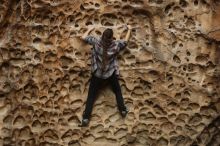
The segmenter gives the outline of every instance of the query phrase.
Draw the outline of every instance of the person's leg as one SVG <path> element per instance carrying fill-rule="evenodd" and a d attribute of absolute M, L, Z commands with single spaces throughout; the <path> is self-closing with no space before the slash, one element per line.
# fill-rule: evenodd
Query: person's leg
<path fill-rule="evenodd" d="M 124 100 L 121 92 L 121 88 L 119 83 L 118 78 L 115 74 L 114 72 L 113 74 L 109 79 L 112 89 L 115 94 L 117 102 L 118 108 L 120 112 L 125 111 L 127 111 L 127 109 L 125 105 L 124 104 Z"/>
<path fill-rule="evenodd" d="M 98 78 L 93 75 L 92 76 L 90 82 L 88 94 L 86 104 L 85 109 L 83 113 L 83 119 L 88 119 L 89 121 L 92 111 L 94 102 L 95 102 L 96 97 L 98 89 L 101 86 L 99 86 L 101 82 L 101 79 Z"/>

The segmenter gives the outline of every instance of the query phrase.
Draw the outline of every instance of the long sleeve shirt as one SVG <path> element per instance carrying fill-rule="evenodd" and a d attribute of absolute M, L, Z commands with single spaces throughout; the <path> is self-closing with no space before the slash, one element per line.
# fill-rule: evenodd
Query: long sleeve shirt
<path fill-rule="evenodd" d="M 92 74 L 93 72 L 95 76 L 100 78 L 105 79 L 111 76 L 114 71 L 116 71 L 116 75 L 119 75 L 119 69 L 117 59 L 117 54 L 118 54 L 120 50 L 124 49 L 127 45 L 127 42 L 122 40 L 113 40 L 111 44 L 107 49 L 107 55 L 105 59 L 107 59 L 107 63 L 104 72 L 102 69 L 103 62 L 102 58 L 103 52 L 103 46 L 101 42 L 101 38 L 97 38 L 92 36 L 87 36 L 85 39 L 86 42 L 93 46 L 92 49 L 92 59 L 91 68 Z"/>

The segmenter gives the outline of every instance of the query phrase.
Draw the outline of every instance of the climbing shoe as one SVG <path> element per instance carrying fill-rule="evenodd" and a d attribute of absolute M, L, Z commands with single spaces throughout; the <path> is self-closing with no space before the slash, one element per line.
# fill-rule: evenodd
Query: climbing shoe
<path fill-rule="evenodd" d="M 82 127 L 86 127 L 88 125 L 89 121 L 89 119 L 82 119 L 81 125 L 78 126 Z"/>
<path fill-rule="evenodd" d="M 129 111 L 126 106 L 124 111 L 123 109 L 121 112 L 122 117 L 126 117 L 126 116 Z"/>

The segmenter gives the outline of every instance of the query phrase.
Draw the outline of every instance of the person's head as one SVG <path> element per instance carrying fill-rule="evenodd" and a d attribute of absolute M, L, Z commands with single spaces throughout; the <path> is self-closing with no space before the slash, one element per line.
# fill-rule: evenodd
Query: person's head
<path fill-rule="evenodd" d="M 102 41 L 105 43 L 110 43 L 113 39 L 113 30 L 109 28 L 107 28 L 107 30 L 106 28 L 102 34 Z"/>

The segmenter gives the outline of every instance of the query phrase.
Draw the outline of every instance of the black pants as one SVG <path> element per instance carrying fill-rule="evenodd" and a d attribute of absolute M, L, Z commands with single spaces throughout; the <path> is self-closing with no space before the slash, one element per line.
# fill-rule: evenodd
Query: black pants
<path fill-rule="evenodd" d="M 83 113 L 83 118 L 90 119 L 91 113 L 92 113 L 93 105 L 95 101 L 97 95 L 98 89 L 102 86 L 103 82 L 107 81 L 108 84 L 109 82 L 116 97 L 117 103 L 117 104 L 119 111 L 125 110 L 124 100 L 123 99 L 119 82 L 118 81 L 118 77 L 117 77 L 114 72 L 110 77 L 106 79 L 102 79 L 97 77 L 92 74 L 92 76 L 90 82 L 88 95 L 86 103 L 86 105 L 85 109 Z"/>

